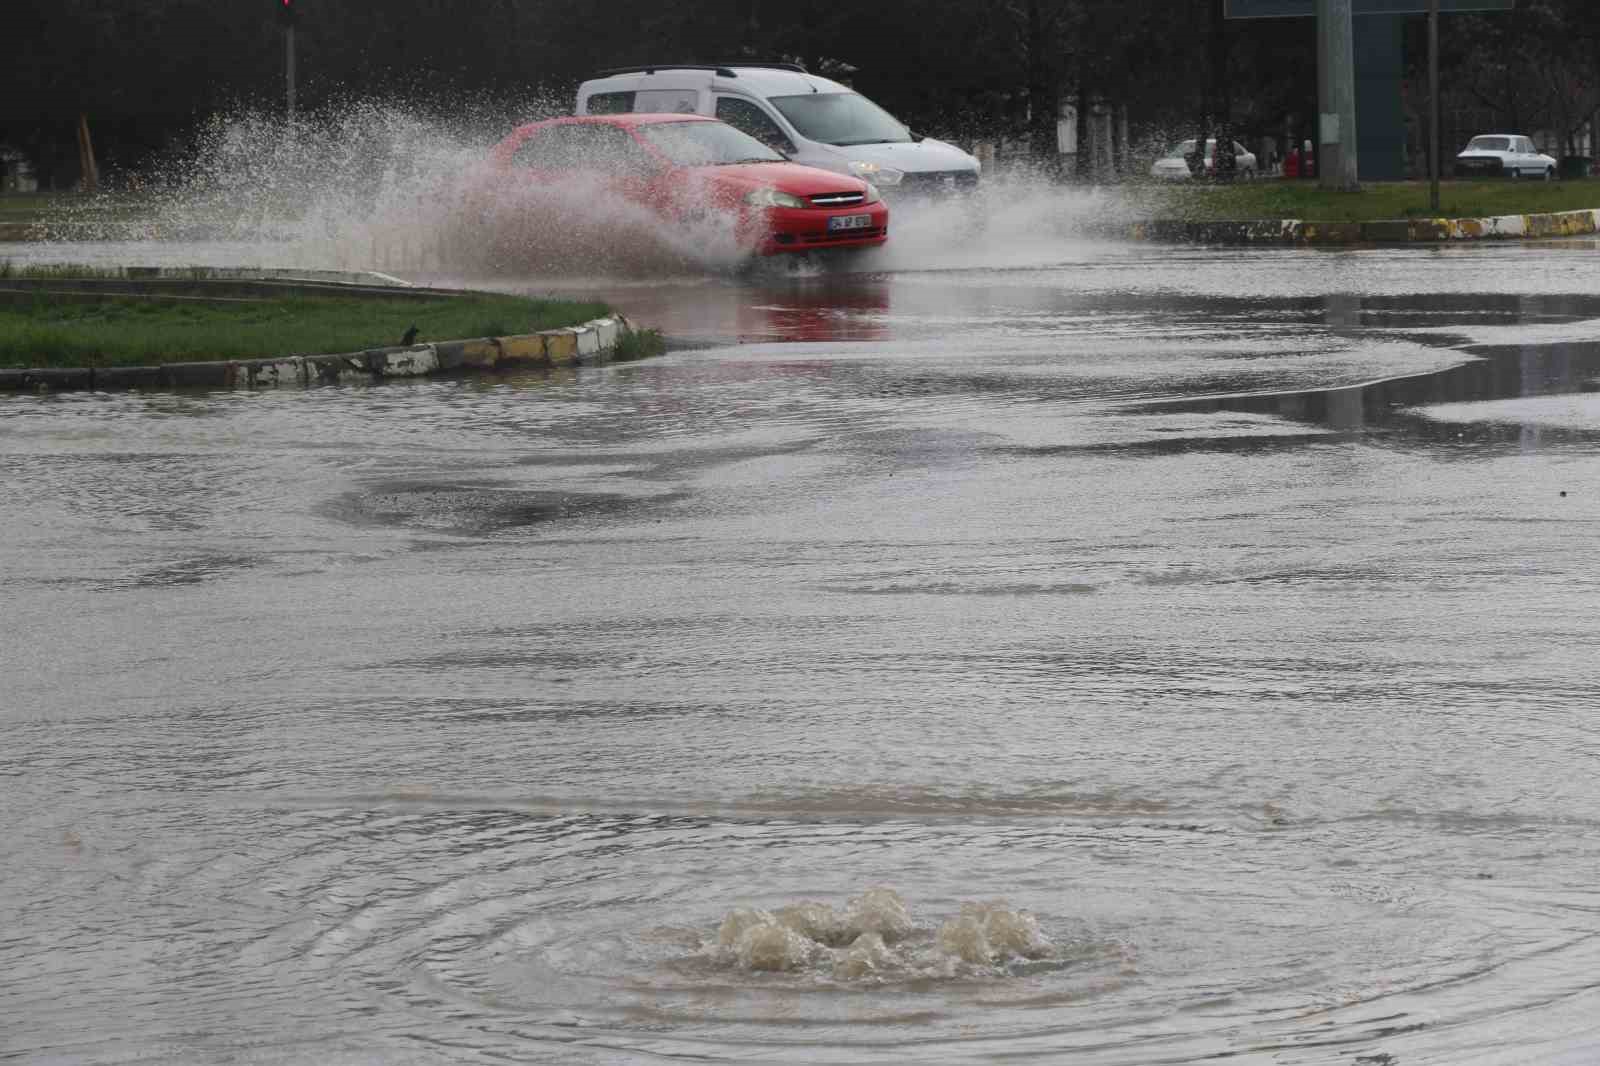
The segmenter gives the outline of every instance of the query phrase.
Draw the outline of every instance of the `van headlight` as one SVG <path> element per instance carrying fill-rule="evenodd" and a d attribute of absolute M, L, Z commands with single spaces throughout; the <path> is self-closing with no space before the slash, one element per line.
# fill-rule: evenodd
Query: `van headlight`
<path fill-rule="evenodd" d="M 904 176 L 904 172 L 894 168 L 867 161 L 850 161 L 846 166 L 852 175 L 878 186 L 891 187 L 900 184 Z"/>
<path fill-rule="evenodd" d="M 866 185 L 864 204 L 872 204 L 880 202 L 882 198 L 880 191 L 874 184 L 869 181 Z"/>
<path fill-rule="evenodd" d="M 806 208 L 806 204 L 801 198 L 771 187 L 763 187 L 752 190 L 745 195 L 744 200 L 749 205 L 767 208 Z"/>

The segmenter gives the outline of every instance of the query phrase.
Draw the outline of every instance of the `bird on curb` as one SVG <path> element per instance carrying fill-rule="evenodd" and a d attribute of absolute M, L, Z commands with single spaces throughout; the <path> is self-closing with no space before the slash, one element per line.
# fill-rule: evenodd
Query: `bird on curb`
<path fill-rule="evenodd" d="M 410 346 L 414 343 L 419 332 L 418 327 L 413 323 L 405 332 L 402 338 L 402 346 Z"/>

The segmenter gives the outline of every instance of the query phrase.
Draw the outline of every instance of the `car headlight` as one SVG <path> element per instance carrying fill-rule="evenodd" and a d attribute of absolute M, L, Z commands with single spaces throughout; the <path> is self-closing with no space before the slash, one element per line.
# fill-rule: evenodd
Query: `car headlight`
<path fill-rule="evenodd" d="M 763 187 L 752 190 L 745 195 L 744 200 L 747 204 L 758 207 L 805 208 L 807 204 L 801 198 L 771 187 Z"/>
<path fill-rule="evenodd" d="M 866 186 L 864 204 L 872 204 L 880 202 L 882 198 L 880 191 L 873 183 L 867 181 Z"/>
<path fill-rule="evenodd" d="M 847 167 L 852 175 L 879 186 L 891 187 L 900 184 L 904 176 L 904 172 L 894 168 L 880 165 L 876 163 L 860 160 L 848 162 Z"/>

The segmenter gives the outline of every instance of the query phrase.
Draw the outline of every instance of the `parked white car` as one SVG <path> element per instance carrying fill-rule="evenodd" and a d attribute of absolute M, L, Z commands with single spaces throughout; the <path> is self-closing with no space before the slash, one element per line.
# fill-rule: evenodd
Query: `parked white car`
<path fill-rule="evenodd" d="M 1492 134 L 1473 137 L 1462 152 L 1456 156 L 1455 173 L 1457 177 L 1526 177 L 1552 181 L 1557 175 L 1557 161 L 1550 156 L 1539 152 L 1530 138 L 1521 135 Z"/>
<path fill-rule="evenodd" d="M 1194 152 L 1196 139 L 1189 139 L 1173 147 L 1153 164 L 1150 171 L 1151 177 L 1163 180 L 1190 180 L 1192 175 L 1186 157 Z M 1257 157 L 1235 140 L 1236 175 L 1239 180 L 1252 180 L 1257 174 Z M 1207 175 L 1214 173 L 1217 142 L 1214 138 L 1207 140 L 1206 162 L 1205 167 Z"/>
<path fill-rule="evenodd" d="M 937 194 L 975 191 L 980 178 L 979 160 L 955 146 L 917 134 L 867 98 L 845 86 L 792 65 L 727 63 L 716 65 L 648 65 L 602 71 L 579 86 L 575 110 L 578 115 L 629 112 L 691 113 L 715 117 L 756 138 L 792 161 L 868 180 L 888 197 L 903 193 Z"/>

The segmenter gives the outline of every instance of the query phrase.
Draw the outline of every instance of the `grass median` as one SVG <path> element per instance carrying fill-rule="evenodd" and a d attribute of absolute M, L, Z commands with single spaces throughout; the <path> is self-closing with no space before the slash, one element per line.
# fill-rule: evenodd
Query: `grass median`
<path fill-rule="evenodd" d="M 397 299 L 299 295 L 265 299 L 195 300 L 109 297 L 91 300 L 65 299 L 42 293 L 0 304 L 0 366 L 29 368 L 127 366 L 336 353 L 399 345 L 410 326 L 416 326 L 418 342 L 520 334 L 573 325 L 611 313 L 604 303 L 476 294 L 426 299 Z"/>
<path fill-rule="evenodd" d="M 1254 182 L 1225 185 L 1196 185 L 1146 186 L 1131 194 L 1146 217 L 1190 221 L 1301 219 L 1306 221 L 1349 222 L 1433 217 L 1469 218 L 1600 209 L 1600 179 L 1551 182 L 1497 180 L 1449 181 L 1441 183 L 1440 210 L 1431 211 L 1428 182 L 1367 183 L 1357 192 L 1322 190 L 1314 180 L 1265 179 Z"/>

